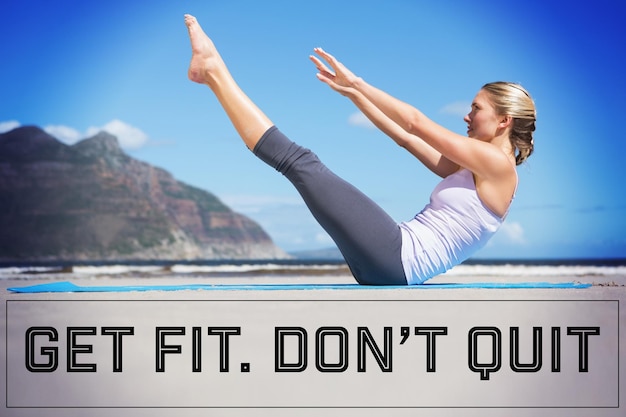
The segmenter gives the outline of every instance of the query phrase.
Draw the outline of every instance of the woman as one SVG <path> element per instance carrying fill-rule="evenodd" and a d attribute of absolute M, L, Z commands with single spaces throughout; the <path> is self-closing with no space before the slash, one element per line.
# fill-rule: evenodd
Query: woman
<path fill-rule="evenodd" d="M 476 95 L 470 112 L 464 119 L 468 126 L 468 138 L 456 134 L 431 121 L 415 108 L 368 84 L 353 74 L 332 56 L 319 48 L 314 49 L 315 53 L 329 64 L 330 70 L 318 57 L 310 56 L 318 71 L 317 77 L 336 91 L 350 99 L 375 125 L 429 168 L 444 179 L 433 191 L 430 203 L 410 221 L 398 224 L 376 204 L 354 187 L 335 175 L 309 150 L 299 146 L 285 137 L 237 85 L 213 44 L 193 16 L 185 15 L 192 48 L 192 57 L 188 73 L 190 80 L 210 87 L 248 148 L 264 161 L 286 176 L 295 186 L 316 219 L 335 241 L 356 280 L 363 285 L 397 285 L 418 284 L 459 264 L 485 244 L 503 222 L 517 187 L 516 167 L 533 152 L 532 134 L 535 127 L 535 110 L 533 101 L 525 90 L 517 84 L 498 82 L 485 85 Z"/>

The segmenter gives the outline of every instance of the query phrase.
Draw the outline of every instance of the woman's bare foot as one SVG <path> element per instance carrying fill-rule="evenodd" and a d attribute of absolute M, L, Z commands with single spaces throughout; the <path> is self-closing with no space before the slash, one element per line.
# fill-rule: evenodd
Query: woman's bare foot
<path fill-rule="evenodd" d="M 206 35 L 194 16 L 186 14 L 185 17 L 185 23 L 188 29 L 192 50 L 192 57 L 188 72 L 188 76 L 191 81 L 211 86 L 212 83 L 216 82 L 221 73 L 227 73 L 226 67 L 211 39 Z"/>
<path fill-rule="evenodd" d="M 235 128 L 248 148 L 253 150 L 261 137 L 273 124 L 269 118 L 260 110 L 240 88 L 232 77 L 210 38 L 206 35 L 194 17 L 190 15 L 185 15 L 185 23 L 188 29 L 192 48 L 192 56 L 188 74 L 189 80 L 209 86 L 227 114 Z"/>

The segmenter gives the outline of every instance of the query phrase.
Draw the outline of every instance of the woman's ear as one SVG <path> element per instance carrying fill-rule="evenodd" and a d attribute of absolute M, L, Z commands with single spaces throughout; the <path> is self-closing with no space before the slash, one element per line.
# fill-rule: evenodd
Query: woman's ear
<path fill-rule="evenodd" d="M 503 117 L 500 122 L 499 127 L 502 128 L 506 128 L 510 126 L 512 126 L 513 120 L 513 119 L 511 116 L 507 115 L 508 116 L 503 116 Z"/>

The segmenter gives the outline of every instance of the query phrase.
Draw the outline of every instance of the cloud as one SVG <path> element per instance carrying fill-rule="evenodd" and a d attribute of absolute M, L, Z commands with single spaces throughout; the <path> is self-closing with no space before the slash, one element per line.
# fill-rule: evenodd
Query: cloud
<path fill-rule="evenodd" d="M 115 119 L 100 127 L 92 126 L 87 129 L 84 134 L 75 128 L 63 125 L 48 125 L 43 128 L 46 132 L 62 142 L 71 145 L 81 140 L 95 135 L 101 131 L 105 131 L 117 137 L 121 147 L 125 149 L 137 149 L 147 144 L 149 139 L 148 135 L 138 128 L 130 125 L 118 119 Z M 12 120 L 0 122 L 0 133 L 6 132 L 21 126 L 20 122 Z"/>
<path fill-rule="evenodd" d="M 121 147 L 127 149 L 137 149 L 145 145 L 148 140 L 148 136 L 141 130 L 117 119 L 115 119 L 101 127 L 91 127 L 87 129 L 86 136 L 89 137 L 94 135 L 101 131 L 105 131 L 117 137 Z"/>
<path fill-rule="evenodd" d="M 471 107 L 471 103 L 463 101 L 458 101 L 449 104 L 443 107 L 440 111 L 440 113 L 464 117 L 470 111 Z"/>
<path fill-rule="evenodd" d="M 0 122 L 0 133 L 4 133 L 12 130 L 20 126 L 20 122 L 13 120 L 9 120 L 11 121 L 6 121 Z"/>
<path fill-rule="evenodd" d="M 44 127 L 45 131 L 52 136 L 67 144 L 74 144 L 84 137 L 80 132 L 73 128 L 67 126 L 61 125 L 49 125 Z"/>
<path fill-rule="evenodd" d="M 234 210 L 244 214 L 253 214 L 266 211 L 276 210 L 280 208 L 303 206 L 305 205 L 302 199 L 298 196 L 282 196 L 260 195 L 227 195 L 219 197 L 223 202 Z"/>
<path fill-rule="evenodd" d="M 370 129 L 376 129 L 376 126 L 361 112 L 356 112 L 352 114 L 351 114 L 348 119 L 348 123 L 353 126 L 362 127 L 364 127 Z"/>
<path fill-rule="evenodd" d="M 329 235 L 324 231 L 320 232 L 315 235 L 315 242 L 329 247 L 333 246 L 335 243 Z"/>
<path fill-rule="evenodd" d="M 510 243 L 515 244 L 525 244 L 527 243 L 524 235 L 524 231 L 520 223 L 514 222 L 506 222 L 501 225 L 500 233 L 504 235 Z"/>
<path fill-rule="evenodd" d="M 471 108 L 471 103 L 464 101 L 458 101 L 449 104 L 440 109 L 440 113 L 456 116 L 463 117 L 467 115 Z M 364 127 L 370 129 L 376 129 L 376 126 L 361 112 L 355 112 L 349 116 L 348 121 L 349 125 L 360 127 Z"/>

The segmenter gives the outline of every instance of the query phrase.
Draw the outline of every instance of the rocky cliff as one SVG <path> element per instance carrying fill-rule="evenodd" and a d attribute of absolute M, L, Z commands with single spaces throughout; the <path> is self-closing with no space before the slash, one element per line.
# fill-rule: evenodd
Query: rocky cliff
<path fill-rule="evenodd" d="M 65 145 L 39 128 L 22 127 L 0 135 L 0 261 L 83 260 L 170 260 L 217 259 L 268 259 L 289 257 L 275 245 L 261 227 L 250 219 L 233 211 L 210 193 L 177 181 L 168 172 L 132 158 L 122 151 L 115 137 L 104 132 L 71 146 Z"/>

